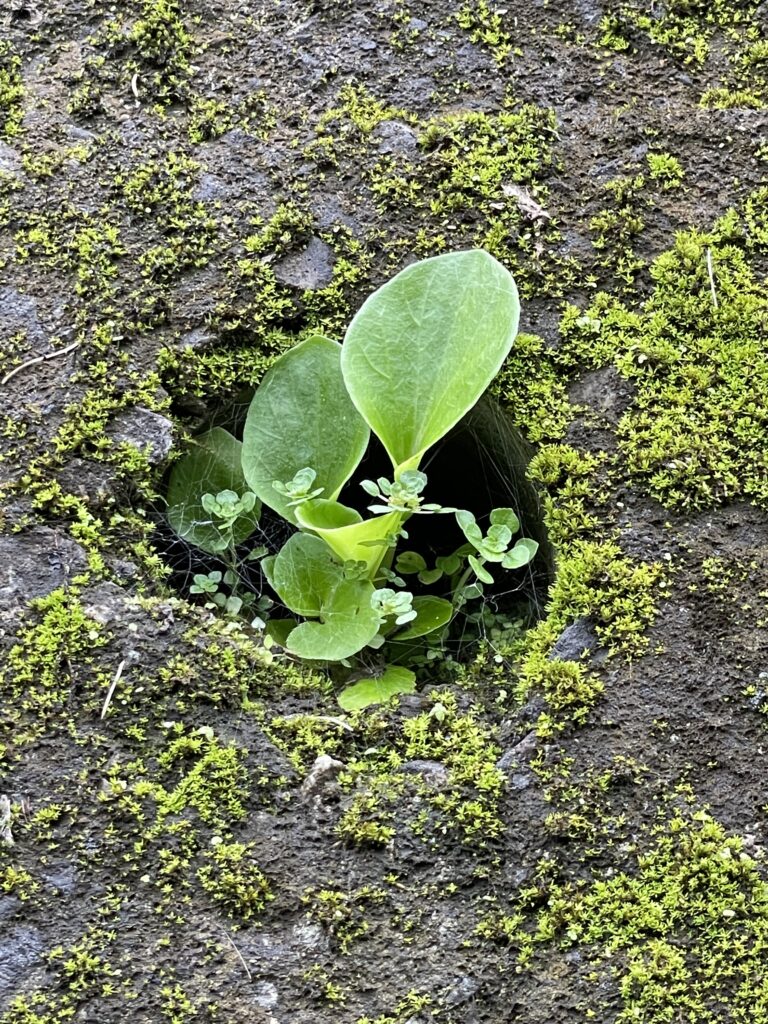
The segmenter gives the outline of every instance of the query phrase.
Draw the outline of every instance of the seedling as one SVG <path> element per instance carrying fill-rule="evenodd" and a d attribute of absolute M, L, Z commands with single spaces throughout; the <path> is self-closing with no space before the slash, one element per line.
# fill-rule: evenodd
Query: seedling
<path fill-rule="evenodd" d="M 196 448 L 173 468 L 169 489 L 169 520 L 177 532 L 209 553 L 223 555 L 234 572 L 236 550 L 254 531 L 262 502 L 297 528 L 278 553 L 261 558 L 261 569 L 283 605 L 297 618 L 267 624 L 267 630 L 290 654 L 313 661 L 345 662 L 369 647 L 407 652 L 409 640 L 439 636 L 460 608 L 494 581 L 488 563 L 509 572 L 527 565 L 536 554 L 536 542 L 523 538 L 512 543 L 520 524 L 512 508 L 493 509 L 485 534 L 470 512 L 423 501 L 429 480 L 419 466 L 426 453 L 474 406 L 501 366 L 515 339 L 519 313 L 517 290 L 510 274 L 490 254 L 476 249 L 432 258 L 409 266 L 368 298 L 350 325 L 342 345 L 321 335 L 310 336 L 278 359 L 265 376 L 249 407 L 242 444 L 219 427 L 198 438 Z M 418 551 L 397 550 L 412 515 L 453 514 L 468 543 L 430 567 Z M 338 499 L 367 450 L 371 432 L 381 441 L 392 463 L 392 477 L 360 483 L 373 500 L 367 518 Z M 402 666 L 390 666 L 374 687 L 355 684 L 354 706 L 369 695 L 412 690 L 414 674 Z M 417 594 L 405 588 L 404 577 L 412 574 L 422 586 L 441 584 L 442 596 Z M 211 576 L 195 579 L 196 592 L 210 593 Z"/>

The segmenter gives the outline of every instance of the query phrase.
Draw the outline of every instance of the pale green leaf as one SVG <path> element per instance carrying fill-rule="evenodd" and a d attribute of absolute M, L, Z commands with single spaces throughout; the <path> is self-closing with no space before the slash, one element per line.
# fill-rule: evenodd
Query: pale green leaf
<path fill-rule="evenodd" d="M 338 701 L 341 707 L 348 712 L 360 710 L 373 705 L 385 703 L 395 695 L 415 693 L 416 676 L 413 672 L 400 666 L 388 666 L 382 675 L 361 680 L 347 687 L 339 694 Z"/>
<path fill-rule="evenodd" d="M 492 575 L 487 571 L 479 560 L 473 555 L 468 555 L 468 561 L 473 570 L 480 581 L 487 584 L 492 584 L 494 581 Z"/>
<path fill-rule="evenodd" d="M 369 431 L 349 397 L 340 370 L 341 348 L 337 342 L 315 334 L 281 356 L 265 375 L 252 400 L 245 425 L 242 460 L 244 473 L 250 487 L 263 501 L 290 522 L 297 523 L 296 512 L 287 495 L 279 493 L 273 485 L 275 481 L 286 483 L 293 480 L 297 472 L 309 468 L 316 472 L 315 486 L 322 488 L 322 498 L 334 500 L 362 458 L 368 443 Z"/>
<path fill-rule="evenodd" d="M 515 569 L 520 568 L 530 563 L 536 555 L 539 546 L 536 541 L 526 538 L 521 538 L 505 556 L 503 560 L 502 564 L 505 569 Z"/>
<path fill-rule="evenodd" d="M 352 521 L 347 525 L 334 528 L 324 528 L 316 524 L 323 513 L 315 514 L 314 503 L 307 503 L 311 506 L 306 513 L 303 506 L 296 510 L 300 525 L 311 529 L 324 540 L 342 562 L 353 561 L 365 561 L 367 574 L 373 577 L 389 547 L 389 539 L 398 532 L 404 515 L 399 512 L 392 512 L 365 520 Z M 337 514 L 341 519 L 341 513 L 331 511 L 330 518 Z M 328 503 L 342 510 L 343 505 Z"/>
<path fill-rule="evenodd" d="M 422 454 L 452 428 L 483 394 L 513 345 L 519 317 L 519 300 L 513 278 L 503 266 L 481 249 L 436 256 L 409 266 L 367 299 L 347 330 L 340 364 L 350 396 L 366 422 L 382 441 L 396 469 L 415 468 Z"/>
<path fill-rule="evenodd" d="M 280 551 L 265 568 L 270 583 L 282 602 L 293 612 L 304 617 L 317 617 L 337 585 L 344 579 L 344 569 L 322 539 L 308 534 L 297 533 L 292 535 Z"/>
<path fill-rule="evenodd" d="M 442 598 L 426 595 L 413 598 L 412 608 L 416 613 L 416 617 L 391 638 L 396 641 L 412 639 L 425 635 L 443 627 L 449 623 L 454 613 L 452 603 Z"/>
<path fill-rule="evenodd" d="M 356 654 L 377 635 L 381 619 L 371 606 L 371 596 L 375 590 L 369 581 L 342 579 L 324 599 L 319 612 L 321 622 L 310 621 L 300 624 L 289 635 L 286 642 L 286 650 L 299 657 L 312 660 L 338 661 Z"/>
<path fill-rule="evenodd" d="M 520 528 L 520 523 L 518 517 L 512 508 L 497 508 L 492 510 L 490 517 L 490 521 L 492 525 L 499 525 L 509 528 L 510 535 L 514 535 Z"/>

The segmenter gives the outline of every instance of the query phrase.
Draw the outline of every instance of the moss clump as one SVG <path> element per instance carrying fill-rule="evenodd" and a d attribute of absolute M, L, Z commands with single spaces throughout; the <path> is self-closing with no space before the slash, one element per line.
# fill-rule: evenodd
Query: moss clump
<path fill-rule="evenodd" d="M 130 30 L 129 39 L 141 60 L 141 64 L 131 65 L 131 71 L 151 73 L 152 98 L 161 106 L 185 95 L 188 79 L 191 73 L 190 63 L 193 47 L 193 40 L 182 19 L 180 7 L 176 0 L 141 0 L 141 15 Z"/>
<path fill-rule="evenodd" d="M 90 928 L 83 937 L 66 948 L 59 946 L 47 953 L 49 968 L 55 977 L 46 989 L 16 996 L 11 1002 L 2 1018 L 2 1024 L 63 1024 L 82 1014 L 82 1007 L 93 999 L 107 1000 L 117 997 L 118 1004 L 124 1013 L 126 1000 L 134 999 L 136 994 L 129 980 L 121 978 L 120 973 L 107 961 L 106 950 L 116 937 L 116 932 L 107 932 L 97 928 Z"/>
<path fill-rule="evenodd" d="M 365 93 L 343 90 L 344 105 L 329 112 L 318 121 L 318 140 L 306 151 L 321 167 L 338 165 L 339 157 L 371 157 L 364 164 L 365 180 L 378 205 L 384 221 L 395 210 L 400 218 L 406 209 L 412 226 L 409 237 L 388 238 L 386 247 L 395 263 L 406 251 L 428 256 L 446 249 L 446 232 L 453 238 L 453 247 L 478 246 L 488 249 L 512 269 L 524 295 L 545 291 L 549 295 L 560 294 L 574 278 L 575 262 L 561 258 L 557 251 L 561 239 L 557 226 L 544 207 L 548 195 L 545 180 L 557 168 L 553 148 L 556 130 L 553 112 L 531 104 L 519 105 L 510 99 L 501 112 L 491 114 L 465 111 L 421 121 L 409 112 L 388 108 Z M 412 130 L 414 145 L 396 154 L 380 155 L 378 140 L 370 136 L 381 123 L 395 121 L 399 130 Z"/>
<path fill-rule="evenodd" d="M 100 624 L 87 616 L 77 595 L 71 590 L 57 589 L 47 596 L 31 602 L 30 608 L 34 622 L 22 630 L 10 651 L 0 680 L 6 712 L 3 724 L 3 732 L 9 740 L 28 714 L 35 717 L 35 728 L 43 729 L 46 716 L 60 710 L 65 704 L 74 686 L 92 673 L 93 653 L 107 644 L 108 638 Z"/>
<path fill-rule="evenodd" d="M 512 269 L 524 297 L 544 288 L 549 296 L 561 294 L 575 269 L 555 253 L 560 237 L 556 226 L 543 210 L 548 194 L 544 181 L 556 165 L 552 146 L 555 133 L 555 121 L 553 112 L 530 104 L 515 109 L 511 107 L 496 114 L 464 112 L 431 119 L 422 129 L 418 142 L 424 155 L 416 166 L 416 174 L 424 183 L 424 207 L 442 228 L 468 217 L 480 222 L 471 242 L 488 250 Z M 542 213 L 527 212 L 525 199 L 518 201 L 520 188 L 533 202 L 532 212 L 541 204 Z"/>
<path fill-rule="evenodd" d="M 218 225 L 204 203 L 192 197 L 200 167 L 195 161 L 181 153 L 169 152 L 160 160 L 152 160 L 141 165 L 128 175 L 116 175 L 115 184 L 130 210 L 141 220 L 151 219 L 161 234 L 162 240 L 139 255 L 138 262 L 142 275 L 155 281 L 172 280 L 187 268 L 205 266 L 210 260 Z"/>
<path fill-rule="evenodd" d="M 579 661 L 550 659 L 551 648 L 564 629 L 578 618 L 586 618 L 594 624 L 596 635 L 612 654 L 636 657 L 644 653 L 648 645 L 647 630 L 655 619 L 657 598 L 663 583 L 661 565 L 636 563 L 624 555 L 616 542 L 577 540 L 560 554 L 557 578 L 551 589 L 546 617 L 526 637 L 526 649 L 519 671 L 517 697 L 523 702 L 532 691 L 543 693 L 549 709 L 540 716 L 537 727 L 540 736 L 550 737 L 570 724 L 583 722 L 603 689 L 602 682 Z"/>
<path fill-rule="evenodd" d="M 503 826 L 498 813 L 498 805 L 506 778 L 495 765 L 501 751 L 494 741 L 490 728 L 473 712 L 459 713 L 454 697 L 442 695 L 429 711 L 403 722 L 403 760 L 435 760 L 446 766 L 448 773 L 447 787 L 431 796 L 429 801 L 438 813 L 437 829 L 457 829 L 465 841 L 481 845 L 502 833 Z"/>
<path fill-rule="evenodd" d="M 764 1024 L 768 1019 L 768 986 L 764 969 L 768 952 L 768 885 L 757 862 L 744 851 L 741 839 L 731 836 L 704 811 L 691 814 L 676 813 L 653 830 L 651 848 L 638 856 L 632 873 L 624 871 L 583 884 L 547 881 L 519 894 L 513 925 L 504 936 L 518 948 L 520 963 L 530 963 L 541 944 L 557 943 L 561 948 L 579 948 L 586 959 L 587 980 L 603 988 L 611 978 L 618 987 L 619 1012 L 613 1019 L 619 1024 L 641 1020 L 649 1024 L 683 1020 L 713 1024 L 726 1020 L 744 1024 Z M 544 906 L 529 915 L 532 905 Z"/>
<path fill-rule="evenodd" d="M 503 66 L 512 51 L 512 41 L 510 35 L 505 31 L 501 14 L 491 8 L 488 0 L 466 0 L 456 17 L 457 22 L 462 29 L 468 31 L 472 42 L 483 45 L 489 49 L 498 65 Z"/>
<path fill-rule="evenodd" d="M 531 480 L 544 487 L 543 508 L 549 539 L 558 548 L 564 549 L 578 540 L 593 536 L 598 526 L 598 519 L 594 511 L 605 498 L 605 486 L 598 476 L 606 458 L 564 444 L 542 445 L 529 464 L 528 473 Z"/>
<path fill-rule="evenodd" d="M 294 339 L 277 329 L 268 331 L 257 343 L 252 340 L 201 350 L 186 345 L 178 349 L 164 348 L 158 355 L 157 366 L 163 386 L 175 398 L 194 397 L 207 400 L 233 396 L 243 389 L 257 386 L 266 371 L 281 352 L 290 347 Z"/>
<path fill-rule="evenodd" d="M 563 325 L 565 340 L 574 358 L 598 364 L 614 362 L 620 372 L 636 384 L 636 401 L 620 422 L 618 434 L 630 477 L 644 482 L 651 494 L 670 508 L 690 510 L 747 497 L 761 505 L 768 501 L 767 423 L 768 367 L 764 338 L 768 301 L 764 288 L 750 267 L 743 247 L 729 240 L 740 229 L 733 217 L 728 217 L 710 234 L 693 231 L 678 234 L 674 248 L 657 258 L 650 271 L 654 289 L 648 301 L 636 311 L 605 295 L 599 295 L 586 313 L 567 311 Z"/>
<path fill-rule="evenodd" d="M 0 869 L 0 892 L 11 895 L 23 902 L 29 900 L 40 887 L 38 883 L 29 872 L 22 868 L 17 868 L 10 864 Z"/>
<path fill-rule="evenodd" d="M 261 913 L 274 897 L 269 882 L 253 860 L 253 844 L 234 843 L 219 843 L 207 857 L 207 863 L 197 871 L 197 876 L 205 891 L 234 918 L 248 920 Z"/>
<path fill-rule="evenodd" d="M 242 820 L 246 816 L 245 804 L 248 798 L 248 772 L 244 765 L 245 751 L 233 744 L 222 744 L 214 737 L 198 735 L 181 737 L 172 741 L 158 759 L 158 765 L 161 769 L 182 775 L 174 787 L 158 793 L 158 821 L 193 807 L 201 821 L 213 828 L 223 822 Z"/>
<path fill-rule="evenodd" d="M 613 0 L 608 14 L 602 19 L 600 44 L 611 50 L 619 51 L 631 49 L 640 34 L 684 64 L 695 69 L 701 69 L 710 57 L 716 40 L 718 60 L 726 85 L 706 90 L 701 100 L 704 106 L 764 106 L 768 99 L 768 44 L 759 23 L 759 0 L 670 0 L 662 10 L 651 10 L 640 0 Z"/>
<path fill-rule="evenodd" d="M 645 215 L 654 204 L 657 193 L 679 188 L 685 178 L 682 164 L 669 153 L 647 153 L 646 167 L 638 170 L 634 174 L 622 176 L 609 181 L 604 186 L 610 197 L 608 206 L 590 219 L 589 226 L 593 236 L 593 246 L 600 255 L 599 265 L 624 285 L 633 285 L 637 274 L 646 264 L 638 257 L 633 248 L 635 240 L 645 228 Z"/>
<path fill-rule="evenodd" d="M 576 412 L 567 397 L 567 379 L 556 363 L 556 355 L 539 336 L 520 334 L 516 338 L 514 347 L 493 384 L 493 391 L 508 409 L 513 423 L 534 443 L 562 437 Z"/>
<path fill-rule="evenodd" d="M 355 1024 L 402 1024 L 419 1019 L 422 1011 L 426 1010 L 433 1005 L 433 1000 L 430 996 L 420 994 L 415 990 L 411 990 L 397 1003 L 392 1012 L 378 1016 L 374 1019 L 366 1016 L 358 1019 Z"/>
<path fill-rule="evenodd" d="M 343 86 L 339 93 L 338 105 L 324 112 L 315 126 L 315 139 L 305 150 L 305 155 L 323 165 L 339 167 L 339 155 L 351 156 L 365 152 L 369 135 L 380 123 L 394 119 L 412 121 L 413 117 L 405 111 L 382 103 L 363 87 L 351 83 Z"/>
<path fill-rule="evenodd" d="M 0 40 L 0 139 L 10 140 L 21 132 L 23 117 L 23 104 L 24 88 L 21 73 L 21 57 L 14 52 L 9 43 Z"/>
<path fill-rule="evenodd" d="M 307 917 L 325 928 L 343 954 L 348 953 L 352 944 L 363 937 L 370 928 L 365 913 L 368 907 L 381 903 L 387 897 L 384 890 L 370 886 L 364 886 L 359 889 L 347 892 L 341 889 L 329 888 L 309 888 L 302 897 L 302 902 L 308 907 Z"/>

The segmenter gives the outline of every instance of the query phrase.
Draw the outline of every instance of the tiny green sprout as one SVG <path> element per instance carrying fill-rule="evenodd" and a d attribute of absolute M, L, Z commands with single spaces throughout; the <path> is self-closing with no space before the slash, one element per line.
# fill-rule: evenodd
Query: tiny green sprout
<path fill-rule="evenodd" d="M 422 493 L 427 484 L 427 475 L 417 470 L 406 470 L 393 483 L 382 477 L 375 482 L 368 480 L 361 481 L 361 487 L 369 494 L 387 504 L 370 505 L 367 510 L 376 514 L 385 514 L 391 511 L 399 511 L 407 514 L 424 513 L 455 512 L 453 508 L 446 508 L 434 503 L 422 504 Z"/>
<path fill-rule="evenodd" d="M 374 591 L 371 597 L 371 604 L 374 610 L 384 619 L 394 617 L 396 625 L 402 625 L 416 618 L 417 612 L 412 608 L 413 596 L 408 590 L 398 592 L 389 588 L 382 588 Z"/>
<path fill-rule="evenodd" d="M 219 586 L 222 580 L 222 573 L 219 571 L 213 571 L 207 574 L 195 574 L 192 586 L 190 586 L 190 593 L 195 594 L 201 594 L 214 595 L 218 592 Z"/>
<path fill-rule="evenodd" d="M 253 511 L 256 506 L 256 495 L 250 490 L 246 490 L 245 494 L 239 495 L 235 490 L 219 490 L 217 495 L 205 494 L 202 500 L 203 507 L 214 522 L 218 519 L 218 525 L 223 529 L 230 530 L 241 516 Z"/>
<path fill-rule="evenodd" d="M 273 481 L 272 486 L 274 490 L 288 499 L 287 506 L 293 508 L 320 496 L 325 491 L 325 487 L 311 488 L 317 476 L 317 472 L 309 467 L 304 467 L 296 472 L 292 480 L 288 482 Z"/>

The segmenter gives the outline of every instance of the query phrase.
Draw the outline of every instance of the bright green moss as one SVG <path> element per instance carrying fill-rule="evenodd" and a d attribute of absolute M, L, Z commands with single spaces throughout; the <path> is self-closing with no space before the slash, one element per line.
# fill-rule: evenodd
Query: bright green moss
<path fill-rule="evenodd" d="M 521 964 L 535 959 L 538 946 L 555 944 L 562 949 L 578 948 L 585 959 L 585 979 L 601 988 L 612 980 L 618 983 L 620 1003 L 616 1024 L 627 1024 L 640 1020 L 648 1024 L 665 1024 L 676 1019 L 707 1024 L 764 1024 L 768 1019 L 768 985 L 764 969 L 768 953 L 768 885 L 757 862 L 744 851 L 742 840 L 732 836 L 703 811 L 691 815 L 676 813 L 653 829 L 651 846 L 637 857 L 634 870 L 607 877 L 602 873 L 587 884 L 543 880 L 543 909 L 533 909 L 533 904 L 542 905 L 542 889 L 537 886 L 521 894 L 504 937 L 518 948 Z"/>
<path fill-rule="evenodd" d="M 197 871 L 197 877 L 205 891 L 233 918 L 249 920 L 263 911 L 269 901 L 274 899 L 269 882 L 253 860 L 254 844 L 232 843 L 222 843 L 215 846 L 212 852 L 207 855 L 207 862 Z"/>
<path fill-rule="evenodd" d="M 245 803 L 248 797 L 248 772 L 244 765 L 245 751 L 233 744 L 222 744 L 217 740 L 198 735 L 181 737 L 172 741 L 158 759 L 158 767 L 173 773 L 182 772 L 176 785 L 161 797 L 158 807 L 158 819 L 178 813 L 189 807 L 194 809 L 204 823 L 213 827 L 223 821 L 236 821 L 245 818 Z"/>
<path fill-rule="evenodd" d="M 756 280 L 741 250 L 712 236 L 691 232 L 679 236 L 674 249 L 658 258 L 651 270 L 655 290 L 642 311 L 638 333 L 629 320 L 624 335 L 616 336 L 619 370 L 636 381 L 637 399 L 620 424 L 619 435 L 630 474 L 645 481 L 652 494 L 674 508 L 699 508 L 744 497 L 763 503 L 768 500 L 765 423 L 768 418 L 768 360 L 763 339 L 768 302 L 763 285 Z"/>
<path fill-rule="evenodd" d="M 610 11 L 601 22 L 601 45 L 616 51 L 627 50 L 641 35 L 682 63 L 697 69 L 703 67 L 713 52 L 713 43 L 717 42 L 717 62 L 725 83 L 721 86 L 707 90 L 702 98 L 703 106 L 726 107 L 762 107 L 768 102 L 768 43 L 763 37 L 758 19 L 759 0 L 673 0 L 660 9 L 651 9 L 641 0 L 611 0 Z"/>
<path fill-rule="evenodd" d="M 0 40 L 0 138 L 11 139 L 20 133 L 23 119 L 23 106 L 24 88 L 21 73 L 21 57 L 14 52 L 9 43 Z"/>
<path fill-rule="evenodd" d="M 649 38 L 683 60 L 687 64 L 702 65 L 709 54 L 711 40 L 718 30 L 733 30 L 737 28 L 748 28 L 757 4 L 754 0 L 744 3 L 725 0 L 671 0 L 661 12 L 649 13 L 646 6 L 638 0 L 623 1 L 611 5 L 617 12 L 613 19 L 614 31 L 622 31 L 619 27 L 623 24 L 645 32 Z"/>
<path fill-rule="evenodd" d="M 660 184 L 663 190 L 671 190 L 681 185 L 684 179 L 684 171 L 681 163 L 677 158 L 667 153 L 648 153 L 646 157 L 650 179 Z"/>
<path fill-rule="evenodd" d="M 384 890 L 370 886 L 364 886 L 348 892 L 342 889 L 328 888 L 309 888 L 302 897 L 302 901 L 307 907 L 307 917 L 325 928 L 342 954 L 348 953 L 352 944 L 365 936 L 369 929 L 369 924 L 365 915 L 368 908 L 381 903 L 387 897 Z"/>
<path fill-rule="evenodd" d="M 493 392 L 499 396 L 514 423 L 532 443 L 562 438 L 575 412 L 567 397 L 567 379 L 556 363 L 556 355 L 539 336 L 519 333 L 513 349 L 492 386 Z"/>
<path fill-rule="evenodd" d="M 505 31 L 501 14 L 493 9 L 487 0 L 466 0 L 456 17 L 457 22 L 462 29 L 468 31 L 471 41 L 482 45 L 488 48 L 499 66 L 503 66 L 512 51 L 512 41 L 510 35 Z"/>
<path fill-rule="evenodd" d="M 64 1024 L 83 1014 L 82 1007 L 95 998 L 105 999 L 118 994 L 122 1000 L 135 998 L 135 992 L 129 979 L 122 979 L 119 972 L 107 961 L 106 950 L 116 937 L 116 933 L 90 927 L 84 936 L 68 947 L 57 946 L 46 955 L 50 972 L 55 976 L 45 990 L 33 991 L 14 997 L 2 1018 L 2 1024 Z"/>
<path fill-rule="evenodd" d="M 146 162 L 127 175 L 117 174 L 114 183 L 129 209 L 143 222 L 150 218 L 161 234 L 162 240 L 139 254 L 138 262 L 142 275 L 153 280 L 171 280 L 187 268 L 204 266 L 210 261 L 217 232 L 217 224 L 203 201 L 193 199 L 193 194 L 201 166 L 186 155 L 171 151 L 161 159 Z"/>
<path fill-rule="evenodd" d="M 744 498 L 763 504 L 767 501 L 766 462 L 768 371 L 764 334 L 768 303 L 764 286 L 752 269 L 743 246 L 746 229 L 748 247 L 763 246 L 763 192 L 759 188 L 747 201 L 744 227 L 733 210 L 708 234 L 691 230 L 678 235 L 673 248 L 657 258 L 649 270 L 654 289 L 646 302 L 636 309 L 602 292 L 585 312 L 569 307 L 561 323 L 563 363 L 593 367 L 611 363 L 636 386 L 636 399 L 619 424 L 618 435 L 628 475 L 643 482 L 656 498 L 672 509 L 697 509 Z"/>
<path fill-rule="evenodd" d="M 603 689 L 602 683 L 581 662 L 549 660 L 552 646 L 565 628 L 576 619 L 586 618 L 593 623 L 597 637 L 610 653 L 633 657 L 643 654 L 648 646 L 647 631 L 657 615 L 657 596 L 663 584 L 661 565 L 636 563 L 625 556 L 616 542 L 576 540 L 559 554 L 557 577 L 550 590 L 546 617 L 526 635 L 526 651 L 519 670 L 518 699 L 524 701 L 532 691 L 541 693 L 547 702 L 547 710 L 540 717 L 537 727 L 540 736 L 550 737 L 570 724 L 583 722 Z"/>
<path fill-rule="evenodd" d="M 746 239 L 748 247 L 760 250 L 768 250 L 768 185 L 763 185 L 754 190 L 745 201 L 744 210 L 744 218 L 747 235 Z"/>
<path fill-rule="evenodd" d="M 157 367 L 165 389 L 176 398 L 191 396 L 203 399 L 230 399 L 240 391 L 257 385 L 266 371 L 279 354 L 293 343 L 293 339 L 278 330 L 269 330 L 257 345 L 250 341 L 200 350 L 189 346 L 178 349 L 165 348 L 158 354 Z"/>
<path fill-rule="evenodd" d="M 446 695 L 441 695 L 439 702 L 426 712 L 403 722 L 402 760 L 436 760 L 448 769 L 448 785 L 429 799 L 444 824 L 436 826 L 457 828 L 464 840 L 482 845 L 486 840 L 501 834 L 504 826 L 498 816 L 498 804 L 504 784 L 504 774 L 495 767 L 500 752 L 488 727 L 474 712 L 459 713 L 454 699 Z"/>
<path fill-rule="evenodd" d="M 598 471 L 605 460 L 588 452 L 563 444 L 549 444 L 541 446 L 529 464 L 528 473 L 530 479 L 544 487 L 545 491 L 542 498 L 544 517 L 549 539 L 554 546 L 563 550 L 578 539 L 593 535 L 598 528 L 598 519 L 593 509 L 605 498 L 604 486 L 599 479 Z"/>
<path fill-rule="evenodd" d="M 23 902 L 29 900 L 40 887 L 38 883 L 29 872 L 22 868 L 17 868 L 10 864 L 0 868 L 0 892 L 11 895 Z"/>
<path fill-rule="evenodd" d="M 354 794 L 351 804 L 344 812 L 334 830 L 339 837 L 354 845 L 387 845 L 394 837 L 397 831 L 393 824 L 395 817 L 395 804 L 403 788 L 403 779 L 395 773 L 388 773 L 378 776 L 372 775 L 367 778 L 365 787 Z"/>
<path fill-rule="evenodd" d="M 343 719 L 320 715 L 299 715 L 273 718 L 269 726 L 268 733 L 270 738 L 292 763 L 296 771 L 303 775 L 307 773 L 316 759 L 323 754 L 336 758 L 341 752 L 348 737 L 349 731 Z"/>
<path fill-rule="evenodd" d="M 191 74 L 190 61 L 193 50 L 193 41 L 182 19 L 180 5 L 174 0 L 140 0 L 141 14 L 130 31 L 129 38 L 141 60 L 131 65 L 131 69 L 151 76 L 151 99 L 161 106 L 185 95 L 188 78 Z"/>
<path fill-rule="evenodd" d="M 60 710 L 67 700 L 75 680 L 73 673 L 77 672 L 80 679 L 91 674 L 94 652 L 107 644 L 108 640 L 101 625 L 86 615 L 78 597 L 72 590 L 57 589 L 45 597 L 33 601 L 30 606 L 33 622 L 21 631 L 15 644 L 11 647 L 0 682 L 3 692 L 3 704 L 7 711 L 4 727 L 10 729 L 29 710 L 42 720 L 47 714 Z"/>
<path fill-rule="evenodd" d="M 306 153 L 320 165 L 338 165 L 339 156 L 359 158 L 367 156 L 365 180 L 376 200 L 385 223 L 393 210 L 401 220 L 407 207 L 412 223 L 411 238 L 386 236 L 386 248 L 394 255 L 414 250 L 425 256 L 444 250 L 446 231 L 454 238 L 454 247 L 485 247 L 513 270 L 523 295 L 545 291 L 548 295 L 561 294 L 575 275 L 575 263 L 560 257 L 557 251 L 561 238 L 557 227 L 545 209 L 547 197 L 546 179 L 557 169 L 553 149 L 556 129 L 554 115 L 550 110 L 508 101 L 498 114 L 463 111 L 421 121 L 408 112 L 389 108 L 358 91 L 344 90 L 345 105 L 329 112 L 318 122 L 318 139 Z M 399 130 L 413 129 L 415 145 L 406 152 L 381 156 L 371 133 L 384 121 L 400 121 Z"/>
<path fill-rule="evenodd" d="M 433 1000 L 430 996 L 420 994 L 415 990 L 411 990 L 399 1001 L 391 1013 L 381 1015 L 373 1019 L 366 1016 L 358 1019 L 355 1024 L 408 1024 L 408 1021 L 415 1021 L 424 1016 L 420 1011 L 428 1011 L 429 1007 L 433 1005 Z"/>
<path fill-rule="evenodd" d="M 362 86 L 349 83 L 340 88 L 338 105 L 324 112 L 315 126 L 315 139 L 305 151 L 306 156 L 335 167 L 339 166 L 339 154 L 350 156 L 365 150 L 369 134 L 382 122 L 394 119 L 412 121 L 413 117 L 404 110 L 387 105 L 378 100 Z"/>

